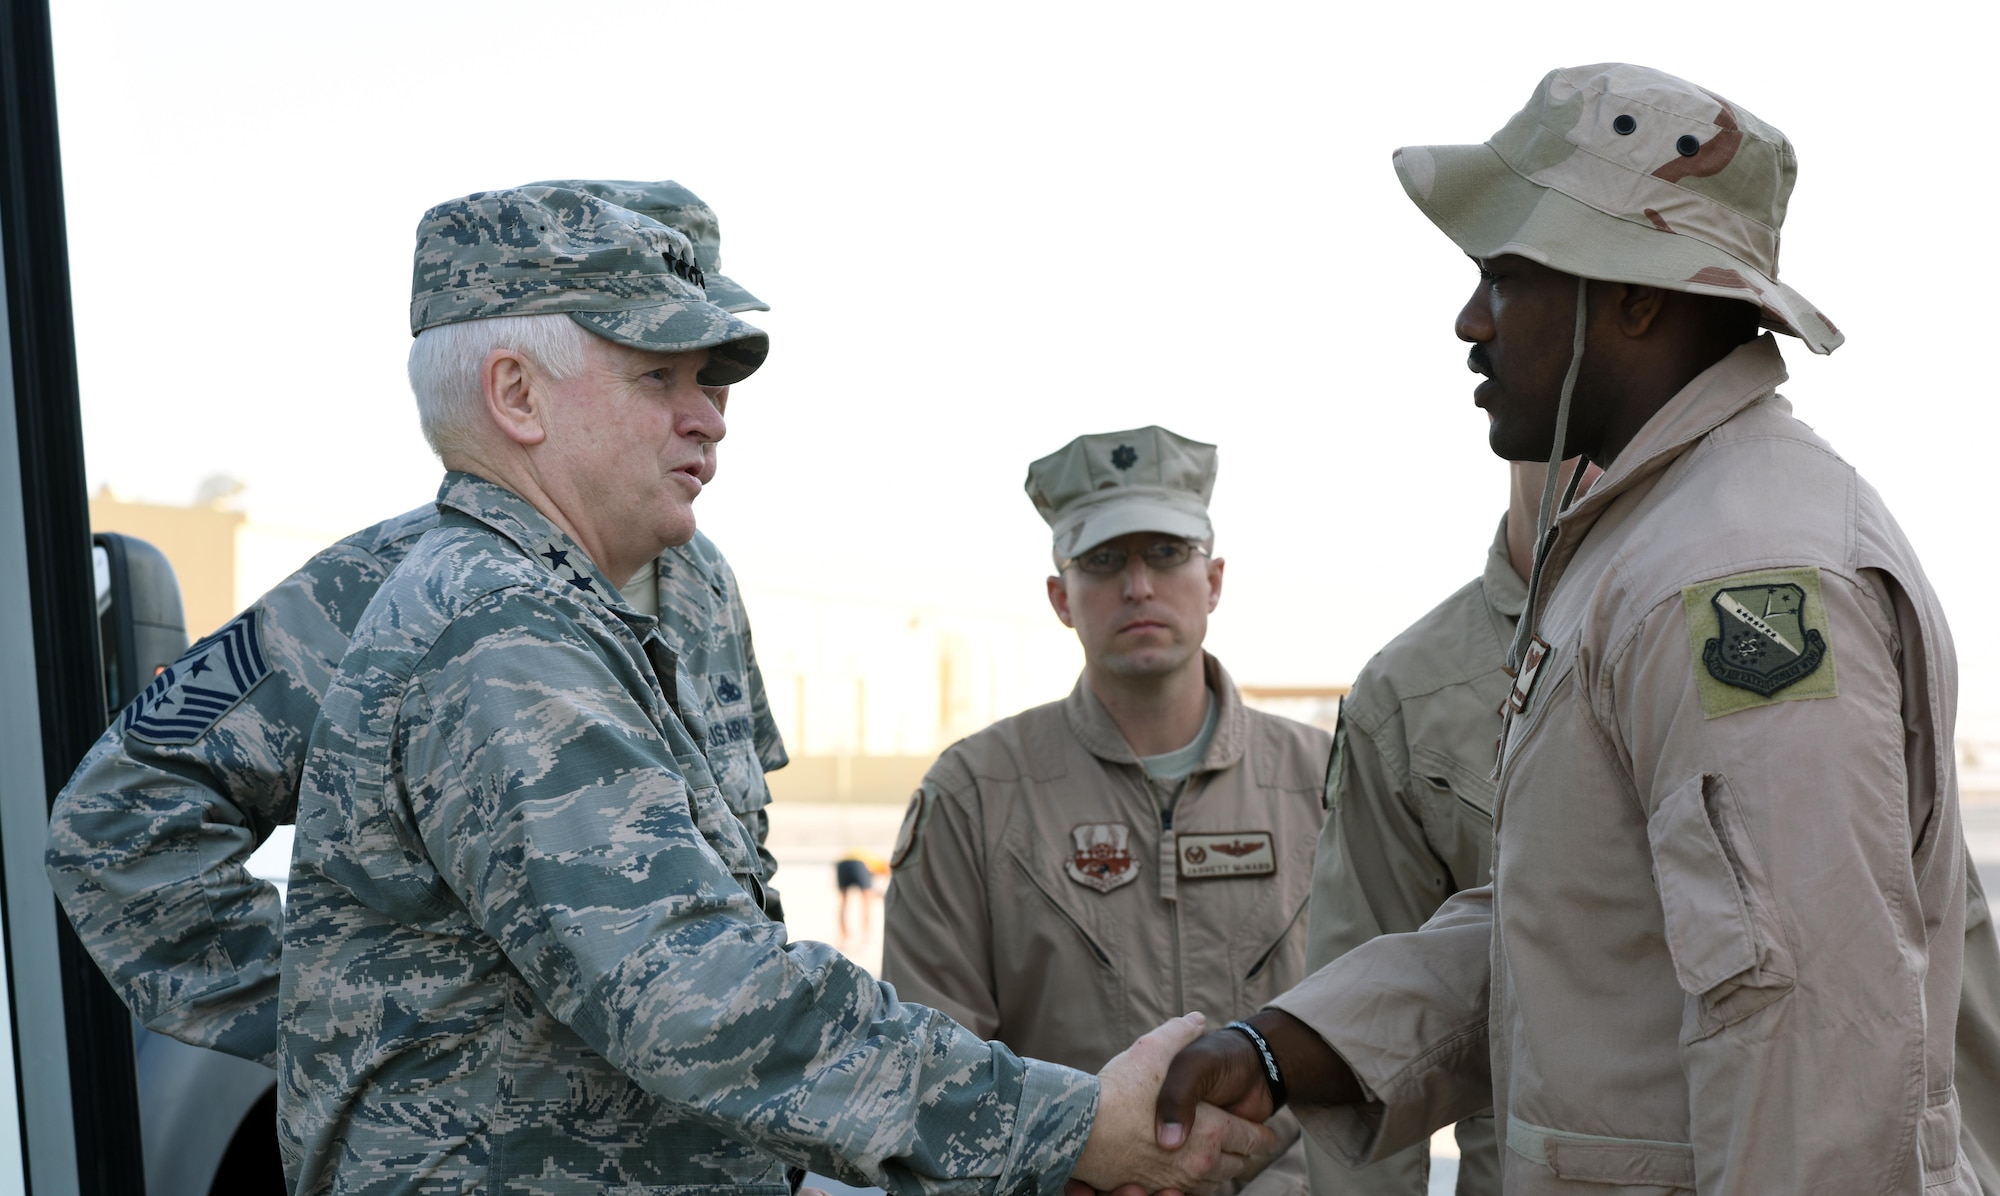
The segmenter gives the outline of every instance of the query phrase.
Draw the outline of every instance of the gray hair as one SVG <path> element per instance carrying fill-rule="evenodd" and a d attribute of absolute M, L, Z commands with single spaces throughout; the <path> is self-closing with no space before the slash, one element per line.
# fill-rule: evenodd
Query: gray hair
<path fill-rule="evenodd" d="M 408 359 L 408 379 L 417 402 L 421 428 L 432 449 L 440 457 L 472 447 L 483 407 L 482 365 L 495 349 L 514 350 L 533 362 L 547 376 L 558 381 L 573 377 L 585 368 L 590 333 L 562 312 L 474 319 L 429 327 L 415 338 Z"/>

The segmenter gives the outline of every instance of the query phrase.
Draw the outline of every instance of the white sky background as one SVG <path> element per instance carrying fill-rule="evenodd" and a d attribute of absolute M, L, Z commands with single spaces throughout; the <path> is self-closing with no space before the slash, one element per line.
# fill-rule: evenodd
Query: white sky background
<path fill-rule="evenodd" d="M 90 476 L 134 497 L 184 503 L 211 472 L 241 477 L 253 519 L 339 534 L 429 499 L 440 472 L 421 440 L 403 377 L 412 232 L 424 207 L 465 192 L 552 177 L 678 178 L 722 214 L 725 270 L 770 302 L 771 363 L 734 394 L 721 475 L 697 511 L 743 575 L 754 613 L 758 582 L 1011 612 L 1042 610 L 1048 534 L 1020 490 L 1026 464 L 1077 434 L 1157 423 L 1223 447 L 1215 513 L 1230 584 L 1209 641 L 1241 681 L 1344 682 L 1384 640 L 1479 570 L 1505 492 L 1451 325 L 1473 270 L 1404 197 L 1388 162 L 1396 145 L 1484 140 L 1554 66 L 1623 59 L 1661 67 L 1713 88 L 1790 134 L 1803 163 L 1782 250 L 1785 275 L 1851 337 L 1829 361 L 1785 338 L 1794 405 L 1883 491 L 1926 560 L 1959 637 L 1966 733 L 2000 735 L 2000 626 L 1987 612 L 2000 588 L 1991 502 L 1996 394 L 1989 365 L 1994 181 L 1991 6 L 1880 5 L 1866 21 L 1793 5 L 1330 5 L 673 3 L 283 4 L 53 2 L 69 230 Z"/>

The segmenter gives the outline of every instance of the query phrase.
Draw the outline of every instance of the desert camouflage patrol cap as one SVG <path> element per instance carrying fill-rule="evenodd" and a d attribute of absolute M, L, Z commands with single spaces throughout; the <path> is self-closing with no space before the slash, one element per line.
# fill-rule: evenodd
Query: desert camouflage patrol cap
<path fill-rule="evenodd" d="M 431 208 L 420 221 L 414 260 L 411 318 L 412 335 L 438 325 L 496 316 L 565 313 L 595 335 L 639 349 L 664 352 L 710 351 L 699 380 L 712 386 L 739 382 L 760 367 L 769 349 L 766 334 L 709 301 L 692 243 L 685 235 L 649 217 L 569 187 L 539 184 L 469 195 Z"/>
<path fill-rule="evenodd" d="M 1217 447 L 1185 438 L 1155 425 L 1133 430 L 1080 436 L 1030 465 L 1024 489 L 1053 531 L 1055 556 L 1059 562 L 1123 535 L 1148 530 L 1205 542 L 1214 536 L 1207 509 L 1218 471 Z"/>
<path fill-rule="evenodd" d="M 1404 147 L 1393 154 L 1399 179 L 1419 208 L 1467 254 L 1478 259 L 1515 254 L 1584 278 L 1635 283 L 1747 301 L 1760 306 L 1765 327 L 1799 337 L 1816 353 L 1829 353 L 1845 339 L 1835 326 L 1798 292 L 1778 281 L 1779 233 L 1796 176 L 1796 155 L 1785 135 L 1737 105 L 1686 81 L 1653 69 L 1623 63 L 1560 69 L 1547 74 L 1525 108 L 1484 144 Z"/>
<path fill-rule="evenodd" d="M 579 180 L 558 180 L 529 185 L 559 187 L 584 192 L 646 216 L 683 233 L 692 242 L 709 302 L 733 314 L 770 310 L 770 306 L 721 272 L 719 221 L 712 208 L 687 188 L 671 180 L 650 182 Z"/>

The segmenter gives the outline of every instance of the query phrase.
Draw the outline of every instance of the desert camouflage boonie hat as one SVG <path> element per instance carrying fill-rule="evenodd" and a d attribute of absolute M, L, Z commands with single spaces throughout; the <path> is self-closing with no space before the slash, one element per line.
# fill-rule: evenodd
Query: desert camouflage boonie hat
<path fill-rule="evenodd" d="M 1816 353 L 1830 353 L 1845 337 L 1805 297 L 1777 280 L 1780 229 L 1798 169 L 1792 146 L 1780 131 L 1711 92 L 1657 70 L 1626 64 L 1602 64 L 1555 70 L 1545 77 L 1525 108 L 1484 144 L 1404 147 L 1393 154 L 1397 174 L 1412 199 L 1463 251 L 1476 259 L 1515 254 L 1584 278 L 1635 283 L 1747 301 L 1759 306 L 1765 327 L 1799 337 Z"/>
<path fill-rule="evenodd" d="M 760 367 L 769 349 L 766 334 L 708 301 L 691 241 L 681 233 L 653 219 L 568 187 L 536 185 L 469 195 L 431 208 L 419 223 L 415 255 L 411 313 L 412 335 L 438 325 L 496 316 L 565 313 L 592 333 L 633 348 L 663 352 L 710 351 L 699 380 L 712 386 L 739 382 Z"/>
<path fill-rule="evenodd" d="M 1025 487 L 1038 512 L 1052 527 L 1056 560 L 1072 558 L 1110 540 L 1135 532 L 1152 531 L 1205 543 L 1214 536 L 1207 509 L 1218 471 L 1217 448 L 1154 426 L 1139 429 L 1082 436 L 1030 465 Z"/>
<path fill-rule="evenodd" d="M 684 186 L 670 180 L 648 182 L 581 180 L 563 180 L 529 185 L 533 186 L 554 186 L 584 192 L 649 217 L 684 234 L 692 242 L 709 302 L 733 314 L 770 310 L 769 305 L 720 272 L 720 223 L 712 208 Z"/>

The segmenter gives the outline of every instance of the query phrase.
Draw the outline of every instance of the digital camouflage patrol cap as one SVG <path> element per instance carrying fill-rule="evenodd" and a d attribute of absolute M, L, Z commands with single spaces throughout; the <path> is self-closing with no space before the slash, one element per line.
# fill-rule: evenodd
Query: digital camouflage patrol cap
<path fill-rule="evenodd" d="M 719 221 L 712 208 L 687 188 L 671 180 L 651 182 L 578 180 L 558 180 L 529 185 L 558 187 L 584 192 L 651 218 L 683 233 L 693 244 L 697 263 L 704 276 L 704 288 L 710 302 L 735 315 L 748 311 L 768 311 L 771 307 L 721 272 Z"/>
<path fill-rule="evenodd" d="M 1024 489 L 1054 533 L 1054 553 L 1060 562 L 1120 536 L 1141 531 L 1161 532 L 1201 543 L 1214 537 L 1207 509 L 1218 471 L 1217 447 L 1185 438 L 1156 425 L 1134 430 L 1081 436 L 1030 465 Z"/>
<path fill-rule="evenodd" d="M 1603 64 L 1555 70 L 1546 76 L 1524 109 L 1484 144 L 1404 147 L 1393 154 L 1398 177 L 1414 202 L 1465 252 L 1476 259 L 1515 254 L 1583 278 L 1641 284 L 1747 301 L 1760 307 L 1765 327 L 1797 336 L 1815 353 L 1830 353 L 1845 337 L 1802 295 L 1777 280 L 1780 229 L 1796 176 L 1795 150 L 1781 132 L 1712 92 L 1657 70 L 1626 64 Z"/>
<path fill-rule="evenodd" d="M 469 195 L 431 208 L 420 221 L 416 244 L 411 313 L 412 335 L 438 325 L 497 316 L 565 313 L 593 334 L 638 349 L 662 352 L 710 351 L 699 381 L 712 386 L 739 382 L 760 367 L 768 351 L 767 335 L 709 301 L 692 243 L 685 235 L 653 219 L 572 188 L 539 184 Z"/>

